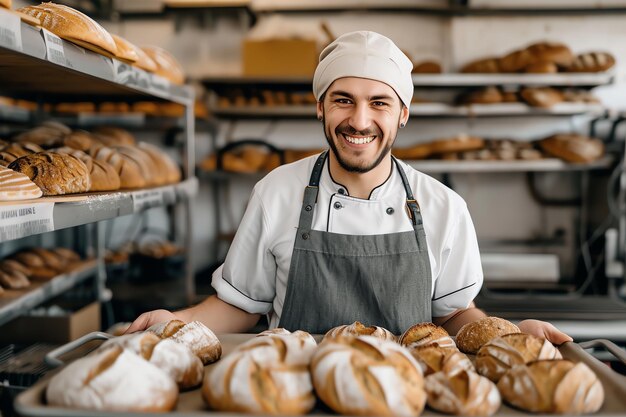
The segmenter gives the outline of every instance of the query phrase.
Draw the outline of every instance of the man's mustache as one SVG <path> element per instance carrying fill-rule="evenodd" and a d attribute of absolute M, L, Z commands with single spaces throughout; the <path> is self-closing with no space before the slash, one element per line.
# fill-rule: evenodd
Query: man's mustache
<path fill-rule="evenodd" d="M 342 134 L 352 136 L 378 136 L 378 137 L 382 136 L 382 132 L 378 129 L 371 129 L 359 131 L 348 125 L 339 125 L 335 130 L 335 134 Z"/>

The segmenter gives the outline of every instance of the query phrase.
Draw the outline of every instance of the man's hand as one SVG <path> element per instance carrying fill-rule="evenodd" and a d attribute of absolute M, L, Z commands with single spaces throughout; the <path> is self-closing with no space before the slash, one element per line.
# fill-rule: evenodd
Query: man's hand
<path fill-rule="evenodd" d="M 177 315 L 167 310 L 161 309 L 159 310 L 155 310 L 141 314 L 129 327 L 124 334 L 127 334 L 145 330 L 151 326 L 155 324 L 169 321 L 178 319 Z"/>
<path fill-rule="evenodd" d="M 571 337 L 559 330 L 554 326 L 551 323 L 532 319 L 520 321 L 518 326 L 521 332 L 530 334 L 544 338 L 556 345 L 559 345 L 563 343 L 574 341 Z"/>

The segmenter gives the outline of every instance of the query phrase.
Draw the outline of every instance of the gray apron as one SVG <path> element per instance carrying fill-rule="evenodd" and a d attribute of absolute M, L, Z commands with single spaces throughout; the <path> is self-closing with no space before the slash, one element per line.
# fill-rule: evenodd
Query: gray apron
<path fill-rule="evenodd" d="M 327 151 L 319 156 L 312 171 L 309 184 L 306 188 L 289 271 L 286 294 L 279 326 L 294 331 L 299 329 L 314 333 L 324 333 L 333 327 L 358 321 L 368 325 L 382 326 L 398 335 L 415 323 L 431 320 L 431 271 L 421 213 L 404 172 L 397 161 L 393 159 L 400 175 L 406 192 L 407 204 L 414 231 L 374 235 L 350 235 L 312 230 L 313 210 L 316 204 L 320 177 L 327 155 Z"/>

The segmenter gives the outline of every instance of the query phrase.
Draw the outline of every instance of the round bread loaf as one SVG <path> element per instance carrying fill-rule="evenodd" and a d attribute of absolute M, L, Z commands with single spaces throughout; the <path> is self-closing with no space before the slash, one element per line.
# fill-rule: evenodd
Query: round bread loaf
<path fill-rule="evenodd" d="M 107 126 L 100 126 L 96 128 L 92 132 L 96 139 L 106 146 L 135 145 L 135 139 L 133 135 L 128 131 L 117 127 Z"/>
<path fill-rule="evenodd" d="M 422 143 L 407 147 L 395 147 L 391 150 L 393 155 L 400 159 L 409 160 L 423 159 L 431 155 L 432 152 L 430 143 Z"/>
<path fill-rule="evenodd" d="M 219 340 L 211 330 L 199 321 L 194 321 L 187 324 L 179 320 L 172 320 L 172 321 L 156 324 L 147 329 L 162 338 L 170 338 L 176 342 L 186 345 L 194 354 L 198 356 L 204 365 L 217 361 L 221 356 L 222 352 L 222 348 Z"/>
<path fill-rule="evenodd" d="M 108 163 L 104 161 L 95 159 L 86 153 L 78 149 L 67 146 L 63 147 L 54 149 L 54 152 L 70 154 L 81 160 L 86 166 L 90 174 L 91 182 L 91 187 L 89 191 L 111 191 L 120 189 L 121 181 L 119 175 L 115 169 Z"/>
<path fill-rule="evenodd" d="M 504 98 L 502 92 L 499 88 L 492 86 L 487 87 L 476 90 L 473 90 L 463 94 L 457 99 L 457 104 L 492 104 L 504 102 Z"/>
<path fill-rule="evenodd" d="M 440 63 L 435 61 L 421 61 L 423 62 L 416 63 L 413 68 L 412 73 L 421 74 L 437 74 L 442 73 L 442 68 Z"/>
<path fill-rule="evenodd" d="M 256 337 L 270 336 L 277 335 L 290 335 L 297 338 L 301 339 L 309 344 L 312 340 L 313 343 L 318 344 L 310 333 L 304 331 L 298 330 L 294 332 L 290 332 L 289 330 L 282 328 L 275 328 L 273 329 L 265 330 L 257 335 Z"/>
<path fill-rule="evenodd" d="M 552 62 L 540 61 L 529 65 L 524 68 L 524 73 L 558 73 L 558 68 L 556 64 Z"/>
<path fill-rule="evenodd" d="M 136 160 L 120 153 L 113 149 L 105 146 L 95 146 L 90 149 L 90 155 L 96 160 L 102 161 L 111 165 L 120 178 L 120 188 L 127 189 L 140 188 L 146 186 L 147 182 L 142 175 L 142 169 Z"/>
<path fill-rule="evenodd" d="M 371 336 L 339 338 L 320 344 L 313 357 L 311 364 L 311 372 L 316 393 L 325 404 L 338 413 L 352 415 L 393 416 L 416 416 L 422 412 L 426 399 L 423 376 L 419 365 L 406 349 L 396 343 L 379 339 Z"/>
<path fill-rule="evenodd" d="M 51 121 L 47 121 L 36 127 L 14 137 L 14 141 L 21 143 L 31 143 L 46 148 L 61 146 L 64 137 L 72 132 L 70 128 L 60 123 Z"/>
<path fill-rule="evenodd" d="M 127 159 L 135 161 L 140 170 L 140 174 L 146 183 L 146 186 L 162 185 L 165 181 L 166 177 L 166 171 L 163 169 L 159 169 L 149 155 L 143 150 L 135 146 L 119 145 L 112 148 L 114 149 Z"/>
<path fill-rule="evenodd" d="M 370 336 L 378 338 L 382 340 L 396 341 L 397 339 L 395 335 L 386 329 L 376 326 L 366 326 L 357 321 L 349 325 L 343 325 L 332 328 L 324 335 L 322 342 L 344 336 Z"/>
<path fill-rule="evenodd" d="M 525 366 L 516 366 L 512 368 L 503 375 L 497 385 L 504 400 L 513 406 L 534 413 L 549 413 L 573 415 L 594 413 L 600 409 L 604 401 L 604 390 L 602 384 L 592 370 L 583 361 L 576 364 L 567 360 L 541 360 L 531 362 Z"/>
<path fill-rule="evenodd" d="M 0 164 L 4 167 L 8 166 L 12 162 L 19 158 L 30 154 L 45 151 L 40 146 L 33 143 L 27 142 L 20 143 L 13 143 L 3 147 L 0 153 Z"/>
<path fill-rule="evenodd" d="M 172 410 L 177 402 L 178 389 L 174 381 L 165 373 L 133 352 L 113 345 L 111 348 L 100 351 L 72 362 L 50 380 L 46 390 L 46 400 L 48 405 L 93 410 L 125 412 L 162 412 Z"/>
<path fill-rule="evenodd" d="M 458 372 L 462 370 L 475 371 L 474 366 L 471 361 L 466 355 L 455 348 L 443 348 L 436 345 L 430 345 L 420 348 L 412 349 L 411 353 L 421 366 L 424 375 L 430 375 L 437 372 L 441 372 L 451 374 Z"/>
<path fill-rule="evenodd" d="M 458 332 L 456 336 L 456 340 L 457 346 L 462 352 L 474 354 L 486 343 L 499 336 L 512 333 L 520 333 L 519 327 L 504 319 L 496 317 L 485 317 L 478 320 L 465 324 Z"/>
<path fill-rule="evenodd" d="M 456 348 L 456 345 L 445 329 L 430 322 L 422 322 L 414 325 L 405 331 L 398 341 L 401 345 L 410 349 L 422 347 L 430 345 L 434 345 L 442 347 L 447 347 Z"/>
<path fill-rule="evenodd" d="M 495 384 L 488 379 L 472 371 L 462 370 L 454 374 L 436 373 L 425 378 L 425 387 L 427 394 L 427 400 L 429 407 L 444 413 L 465 416 L 490 416 L 498 410 L 501 404 L 501 397 Z"/>
<path fill-rule="evenodd" d="M 40 188 L 26 175 L 1 166 L 0 167 L 0 201 L 13 201 L 39 198 L 43 194 Z"/>
<path fill-rule="evenodd" d="M 285 414 L 289 415 L 304 414 L 310 411 L 315 403 L 309 368 L 311 357 L 317 345 L 312 338 L 302 338 L 294 335 L 274 334 L 255 338 L 238 347 L 212 368 L 205 378 L 202 389 L 203 397 L 210 407 L 217 410 L 263 414 Z"/>
<path fill-rule="evenodd" d="M 469 136 L 465 134 L 460 134 L 453 138 L 436 140 L 430 143 L 430 148 L 432 153 L 435 154 L 451 152 L 459 152 L 478 149 L 482 149 L 484 146 L 484 140 L 481 138 Z"/>
<path fill-rule="evenodd" d="M 120 336 L 109 340 L 102 345 L 99 349 L 106 349 L 111 346 L 116 345 L 130 350 L 139 355 L 165 372 L 176 382 L 181 389 L 186 389 L 199 385 L 202 381 L 204 369 L 201 360 L 186 346 L 169 339 L 162 339 L 153 333 L 149 332 L 138 333 Z"/>
<path fill-rule="evenodd" d="M 511 368 L 517 365 L 523 365 L 534 360 L 551 359 L 561 359 L 562 357 L 558 349 L 553 346 L 549 341 L 543 338 L 532 335 L 520 333 L 514 333 L 495 338 L 482 346 L 477 353 L 475 362 L 477 370 L 480 374 L 497 383 L 502 375 Z"/>
<path fill-rule="evenodd" d="M 604 155 L 604 146 L 601 140 L 577 134 L 556 134 L 539 141 L 539 145 L 545 152 L 569 162 L 576 163 L 587 163 L 595 161 Z"/>
<path fill-rule="evenodd" d="M 27 175 L 42 191 L 45 196 L 87 192 L 91 186 L 91 181 L 89 173 L 84 163 L 80 160 L 72 155 L 49 152 L 42 152 L 21 157 L 11 163 L 9 168 Z"/>

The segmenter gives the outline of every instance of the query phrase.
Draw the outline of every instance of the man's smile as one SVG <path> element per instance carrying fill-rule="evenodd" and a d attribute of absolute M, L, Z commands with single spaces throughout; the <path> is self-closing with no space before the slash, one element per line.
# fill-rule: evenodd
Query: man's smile
<path fill-rule="evenodd" d="M 356 145 L 363 145 L 371 143 L 376 137 L 376 135 L 368 136 L 351 136 L 342 133 L 341 136 L 343 136 L 345 140 L 351 144 Z"/>

